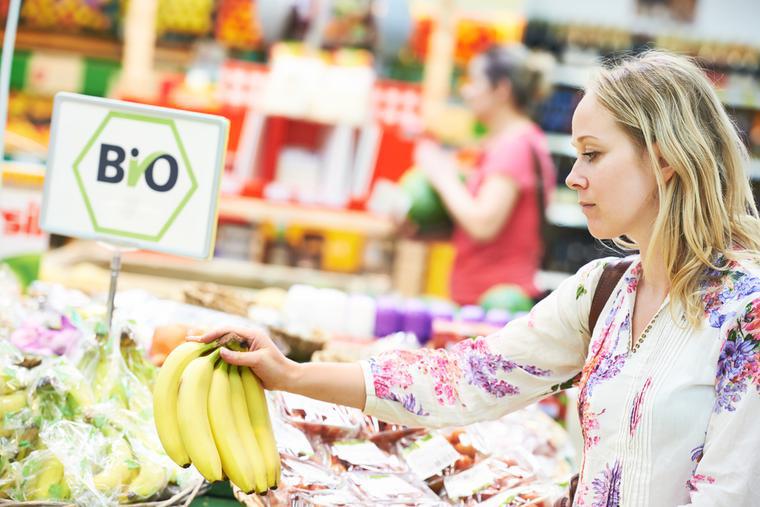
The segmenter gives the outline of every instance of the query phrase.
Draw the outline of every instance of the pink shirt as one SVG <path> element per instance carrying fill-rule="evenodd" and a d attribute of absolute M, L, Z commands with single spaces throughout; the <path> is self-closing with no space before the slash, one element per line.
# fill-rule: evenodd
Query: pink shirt
<path fill-rule="evenodd" d="M 536 178 L 531 147 L 535 151 L 541 166 L 547 203 L 556 183 L 556 175 L 544 134 L 536 124 L 516 133 L 512 132 L 499 135 L 488 142 L 477 168 L 468 178 L 467 186 L 472 195 L 476 195 L 488 175 L 496 174 L 508 176 L 518 185 L 519 193 L 515 205 L 505 224 L 494 239 L 486 243 L 480 243 L 471 238 L 461 227 L 456 227 L 452 240 L 457 252 L 452 274 L 451 287 L 452 298 L 459 304 L 474 304 L 482 294 L 494 285 L 507 283 L 519 285 L 532 297 L 538 295 L 538 290 L 534 284 L 534 278 L 540 266 L 542 247 L 536 190 Z"/>

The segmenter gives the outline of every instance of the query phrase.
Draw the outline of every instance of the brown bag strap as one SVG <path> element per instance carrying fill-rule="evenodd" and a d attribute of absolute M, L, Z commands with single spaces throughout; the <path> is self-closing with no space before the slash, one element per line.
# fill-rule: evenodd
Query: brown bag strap
<path fill-rule="evenodd" d="M 589 328 L 589 334 L 593 334 L 594 329 L 602 310 L 617 284 L 633 261 L 629 259 L 618 260 L 605 265 L 594 294 L 591 305 L 588 322 Z"/>
<path fill-rule="evenodd" d="M 542 164 L 537 151 L 533 144 L 529 143 L 535 180 L 536 199 L 539 225 L 539 230 L 541 246 L 541 250 L 540 267 L 543 267 L 546 259 L 546 252 L 549 235 L 549 225 L 546 217 L 547 203 L 546 205 L 545 192 L 546 184 L 544 180 Z"/>

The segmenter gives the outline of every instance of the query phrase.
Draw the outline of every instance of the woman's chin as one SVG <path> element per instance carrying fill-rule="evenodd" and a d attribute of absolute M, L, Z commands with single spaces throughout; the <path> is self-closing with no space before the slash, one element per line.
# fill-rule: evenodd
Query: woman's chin
<path fill-rule="evenodd" d="M 595 239 L 600 240 L 610 240 L 619 237 L 619 235 L 610 229 L 605 227 L 601 224 L 594 223 L 594 221 L 589 220 L 587 228 L 589 232 Z"/>

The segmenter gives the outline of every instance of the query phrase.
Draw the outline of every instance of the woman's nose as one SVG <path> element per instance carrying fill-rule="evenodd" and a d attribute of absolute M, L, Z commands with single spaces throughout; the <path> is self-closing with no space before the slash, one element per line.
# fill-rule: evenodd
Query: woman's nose
<path fill-rule="evenodd" d="M 573 166 L 571 171 L 568 175 L 565 180 L 565 184 L 571 189 L 576 190 L 584 189 L 588 188 L 588 180 L 585 176 L 581 175 L 578 166 L 577 160 Z"/>

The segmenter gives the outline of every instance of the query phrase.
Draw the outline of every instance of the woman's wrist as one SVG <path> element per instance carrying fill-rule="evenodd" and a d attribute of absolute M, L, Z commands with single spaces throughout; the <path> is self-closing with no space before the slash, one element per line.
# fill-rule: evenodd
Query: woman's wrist
<path fill-rule="evenodd" d="M 303 389 L 304 365 L 295 361 L 286 358 L 286 366 L 282 380 L 278 389 L 279 390 L 285 391 L 297 394 L 301 393 Z"/>

